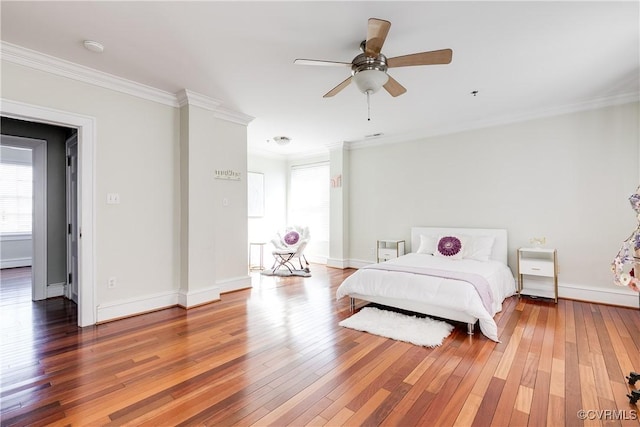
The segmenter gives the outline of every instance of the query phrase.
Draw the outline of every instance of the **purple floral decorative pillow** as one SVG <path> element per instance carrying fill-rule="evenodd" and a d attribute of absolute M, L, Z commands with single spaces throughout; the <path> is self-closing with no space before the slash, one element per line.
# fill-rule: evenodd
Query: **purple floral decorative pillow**
<path fill-rule="evenodd" d="M 299 240 L 300 236 L 298 232 L 294 231 L 289 231 L 291 232 L 286 233 L 283 239 L 286 244 L 290 246 L 295 245 Z"/>
<path fill-rule="evenodd" d="M 435 255 L 446 257 L 452 259 L 459 259 L 463 257 L 464 243 L 461 238 L 454 236 L 445 236 L 440 238 L 437 245 L 437 249 Z"/>

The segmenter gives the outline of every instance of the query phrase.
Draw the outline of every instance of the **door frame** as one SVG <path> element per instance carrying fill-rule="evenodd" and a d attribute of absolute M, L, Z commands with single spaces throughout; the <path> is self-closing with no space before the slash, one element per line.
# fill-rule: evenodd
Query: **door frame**
<path fill-rule="evenodd" d="M 9 100 L 2 98 L 0 102 L 0 115 L 21 120 L 74 128 L 78 130 L 78 167 L 79 243 L 78 306 L 78 325 L 82 327 L 95 324 L 97 317 L 97 306 L 95 302 L 96 291 L 95 250 L 95 172 L 96 118 L 92 117 L 30 104 Z"/>
<path fill-rule="evenodd" d="M 33 178 L 32 197 L 33 202 L 31 235 L 32 245 L 31 299 L 35 301 L 47 299 L 47 191 L 47 141 L 40 139 L 7 135 L 2 135 L 0 139 L 3 145 L 22 148 L 27 148 L 31 150 Z"/>
<path fill-rule="evenodd" d="M 66 220 L 67 228 L 66 232 L 67 252 L 66 260 L 67 268 L 67 276 L 66 274 L 67 285 L 65 288 L 65 297 L 73 301 L 77 304 L 78 302 L 77 286 L 78 274 L 78 234 L 79 230 L 78 225 L 78 198 L 77 194 L 78 186 L 77 178 L 78 142 L 77 133 L 75 133 L 65 141 L 65 156 L 67 160 L 67 164 L 65 169 L 66 183 Z M 73 178 L 73 168 L 76 167 L 76 179 Z M 72 151 L 76 152 L 72 157 Z"/>

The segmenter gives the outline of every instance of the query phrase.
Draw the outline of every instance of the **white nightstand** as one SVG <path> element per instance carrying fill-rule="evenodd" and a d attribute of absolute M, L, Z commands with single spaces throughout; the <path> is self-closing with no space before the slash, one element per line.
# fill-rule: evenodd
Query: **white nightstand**
<path fill-rule="evenodd" d="M 558 300 L 558 272 L 557 253 L 556 249 L 548 248 L 521 248 L 517 251 L 518 283 L 518 294 L 536 295 L 534 290 L 524 288 L 523 277 L 524 275 L 548 277 L 553 278 L 554 285 L 553 293 L 556 304 Z"/>
<path fill-rule="evenodd" d="M 400 256 L 405 254 L 405 240 L 377 240 L 377 262 L 381 262 L 396 258 Z"/>

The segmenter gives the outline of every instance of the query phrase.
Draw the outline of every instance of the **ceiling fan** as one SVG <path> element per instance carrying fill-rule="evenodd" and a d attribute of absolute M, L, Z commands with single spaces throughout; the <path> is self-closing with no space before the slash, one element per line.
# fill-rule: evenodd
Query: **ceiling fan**
<path fill-rule="evenodd" d="M 368 21 L 367 39 L 360 44 L 361 54 L 357 55 L 350 63 L 344 62 L 307 59 L 295 59 L 294 64 L 307 65 L 337 66 L 350 67 L 352 75 L 325 94 L 324 98 L 332 97 L 349 85 L 353 79 L 361 92 L 367 95 L 368 102 L 370 94 L 376 93 L 382 86 L 391 96 L 396 97 L 406 92 L 406 88 L 386 73 L 388 68 L 423 65 L 448 64 L 452 61 L 452 49 L 445 49 L 412 54 L 392 58 L 388 58 L 380 52 L 392 24 L 388 21 L 371 17 Z"/>

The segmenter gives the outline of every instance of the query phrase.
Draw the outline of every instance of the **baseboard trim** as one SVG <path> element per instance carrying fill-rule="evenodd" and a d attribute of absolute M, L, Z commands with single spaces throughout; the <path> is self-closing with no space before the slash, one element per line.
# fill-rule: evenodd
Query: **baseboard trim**
<path fill-rule="evenodd" d="M 122 318 L 129 317 L 174 306 L 178 304 L 177 292 L 166 292 L 158 294 L 151 295 L 140 298 L 135 298 L 98 305 L 97 310 L 97 323 L 105 322 Z"/>
<path fill-rule="evenodd" d="M 25 267 L 32 266 L 32 257 L 25 257 L 23 258 L 19 258 L 5 259 L 0 261 L 0 269 L 9 268 Z"/>
<path fill-rule="evenodd" d="M 250 288 L 252 286 L 251 277 L 250 275 L 227 279 L 216 282 L 216 286 L 218 286 L 220 290 L 220 293 L 224 293 L 233 292 L 238 290 Z"/>
<path fill-rule="evenodd" d="M 376 262 L 374 261 L 361 260 L 353 259 L 348 259 L 350 260 L 346 260 L 349 268 L 355 268 L 357 269 L 365 267 L 367 265 L 373 264 Z"/>
<path fill-rule="evenodd" d="M 345 269 L 349 267 L 349 260 L 339 259 L 334 259 L 328 258 L 326 262 L 326 266 L 334 268 Z"/>
<path fill-rule="evenodd" d="M 62 296 L 64 296 L 66 283 L 64 282 L 60 282 L 58 283 L 48 284 L 46 288 L 46 298 L 52 298 Z"/>
<path fill-rule="evenodd" d="M 187 309 L 213 302 L 219 301 L 222 292 L 230 292 L 251 287 L 251 276 L 243 276 L 241 277 L 224 280 L 212 287 L 193 291 L 188 291 L 168 292 L 137 298 L 112 302 L 107 304 L 102 304 L 97 307 L 97 323 L 101 323 L 163 309 L 170 307 L 177 306 Z M 64 294 L 64 284 L 61 284 L 62 293 L 60 295 Z M 54 292 L 58 292 L 57 283 Z"/>
<path fill-rule="evenodd" d="M 220 299 L 221 290 L 219 286 L 215 285 L 216 286 L 192 291 L 183 292 L 182 290 L 177 293 L 177 305 L 187 309 L 212 302 L 219 301 Z"/>
<path fill-rule="evenodd" d="M 627 307 L 640 309 L 640 298 L 639 294 L 632 291 L 628 288 L 624 287 L 619 287 L 612 284 L 610 288 L 598 287 L 587 287 L 573 284 L 561 283 L 558 290 L 559 297 L 573 300 L 606 304 L 610 305 Z"/>

